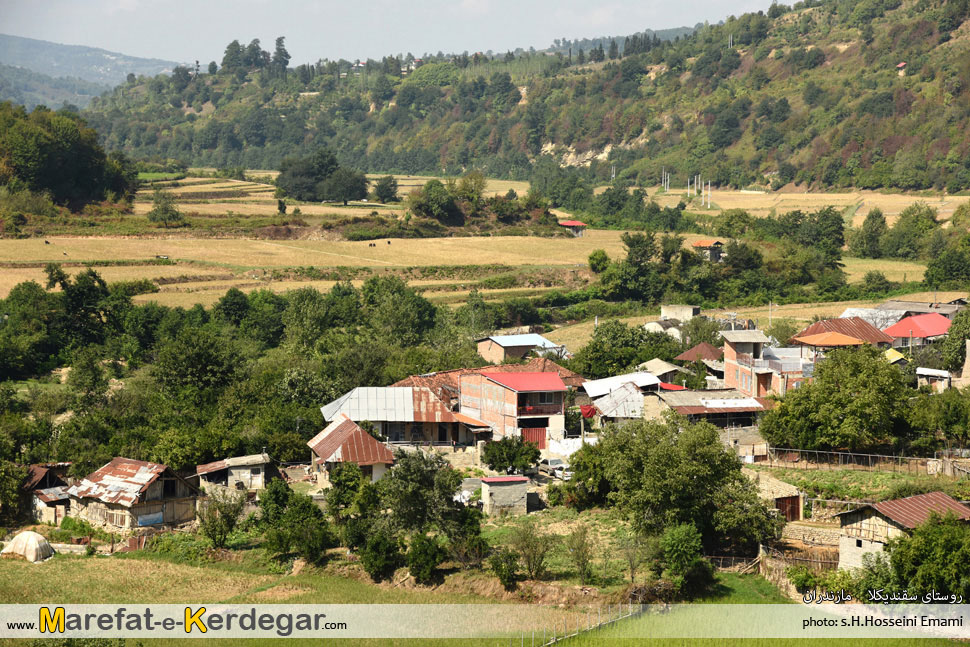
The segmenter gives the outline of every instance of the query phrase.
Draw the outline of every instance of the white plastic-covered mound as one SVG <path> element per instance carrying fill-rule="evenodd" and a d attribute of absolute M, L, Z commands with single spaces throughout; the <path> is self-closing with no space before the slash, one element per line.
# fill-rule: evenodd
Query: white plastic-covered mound
<path fill-rule="evenodd" d="M 33 531 L 25 531 L 16 535 L 3 549 L 0 554 L 5 555 L 18 555 L 24 557 L 27 561 L 34 562 L 38 562 L 43 561 L 53 556 L 54 552 L 51 546 L 45 537 Z"/>

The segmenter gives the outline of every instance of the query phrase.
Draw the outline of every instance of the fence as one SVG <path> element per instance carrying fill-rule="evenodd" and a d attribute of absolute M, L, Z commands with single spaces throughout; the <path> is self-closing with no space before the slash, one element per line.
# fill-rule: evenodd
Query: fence
<path fill-rule="evenodd" d="M 757 565 L 759 558 L 731 556 L 712 556 L 708 555 L 704 557 L 719 571 L 730 571 L 743 573 L 751 570 Z"/>
<path fill-rule="evenodd" d="M 543 628 L 541 631 L 519 632 L 518 638 L 509 635 L 508 642 L 509 647 L 546 647 L 611 625 L 625 619 L 638 616 L 644 613 L 645 606 L 631 603 L 613 605 L 600 605 L 594 609 L 589 607 L 586 611 L 586 620 L 583 624 L 581 615 L 577 617 L 573 626 L 569 626 L 569 621 L 564 618 L 561 624 Z"/>
<path fill-rule="evenodd" d="M 920 475 L 934 476 L 943 473 L 943 462 L 939 459 L 852 453 L 768 447 L 768 460 L 760 463 L 775 467 L 821 470 L 852 469 L 867 471 L 886 471 Z"/>

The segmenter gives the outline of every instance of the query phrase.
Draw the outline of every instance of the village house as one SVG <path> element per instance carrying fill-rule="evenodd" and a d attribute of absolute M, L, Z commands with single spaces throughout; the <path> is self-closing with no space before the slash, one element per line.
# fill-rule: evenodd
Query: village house
<path fill-rule="evenodd" d="M 907 535 L 915 528 L 928 520 L 932 512 L 942 515 L 951 513 L 963 521 L 970 519 L 970 508 L 942 492 L 937 491 L 905 498 L 869 504 L 838 514 L 840 524 L 839 569 L 861 568 L 863 554 L 882 551 L 890 539 Z"/>
<path fill-rule="evenodd" d="M 770 394 L 783 395 L 814 375 L 814 361 L 803 356 L 803 347 L 793 348 L 768 348 L 769 339 L 761 330 L 735 330 L 721 332 L 724 342 L 724 387 L 738 390 L 746 396 L 763 397 Z"/>
<path fill-rule="evenodd" d="M 600 428 L 606 424 L 612 423 L 620 426 L 634 420 L 642 420 L 644 416 L 644 404 L 645 396 L 633 382 L 627 382 L 603 396 L 593 401 L 592 419 L 591 423 L 594 428 Z"/>
<path fill-rule="evenodd" d="M 764 461 L 769 458 L 769 445 L 756 428 L 748 427 L 724 427 L 719 432 L 719 438 L 725 447 L 735 452 L 742 461 L 747 464 L 752 464 Z"/>
<path fill-rule="evenodd" d="M 195 519 L 197 501 L 200 491 L 165 465 L 118 457 L 69 488 L 68 493 L 71 503 L 70 514 L 85 520 L 93 525 L 105 527 L 112 531 L 130 531 L 138 528 L 180 524 Z"/>
<path fill-rule="evenodd" d="M 520 436 L 525 440 L 536 443 L 543 450 L 548 439 L 562 439 L 565 434 L 564 398 L 567 388 L 556 372 L 534 373 L 483 373 L 462 374 L 460 383 L 461 403 L 461 413 L 486 422 L 491 427 L 492 438 L 497 440 L 509 436 Z"/>
<path fill-rule="evenodd" d="M 741 471 L 753 482 L 759 492 L 759 496 L 770 508 L 777 509 L 782 517 L 789 522 L 803 520 L 804 497 L 797 487 L 773 477 L 766 473 L 745 468 Z"/>
<path fill-rule="evenodd" d="M 582 389 L 593 401 L 619 388 L 627 383 L 632 383 L 642 392 L 659 390 L 661 380 L 651 373 L 643 371 L 587 381 L 582 385 Z"/>
<path fill-rule="evenodd" d="M 713 262 L 720 262 L 722 257 L 723 242 L 715 239 L 701 239 L 691 243 L 691 247 L 698 253 L 707 260 Z"/>
<path fill-rule="evenodd" d="M 528 489 L 529 479 L 524 476 L 499 476 L 481 478 L 483 512 L 487 515 L 512 514 L 527 514 Z"/>
<path fill-rule="evenodd" d="M 931 313 L 908 316 L 882 331 L 887 335 L 893 338 L 892 348 L 916 348 L 924 346 L 944 338 L 947 334 L 952 321 L 940 313 Z"/>
<path fill-rule="evenodd" d="M 964 298 L 958 298 L 947 302 L 941 303 L 899 300 L 889 300 L 875 307 L 877 310 L 896 311 L 902 312 L 904 317 L 922 314 L 939 314 L 951 320 L 962 310 L 967 306 L 967 300 Z"/>
<path fill-rule="evenodd" d="M 915 371 L 918 386 L 927 386 L 935 393 L 940 393 L 952 387 L 952 377 L 948 371 L 944 370 L 919 367 Z"/>
<path fill-rule="evenodd" d="M 513 335 L 495 335 L 476 339 L 478 354 L 485 360 L 494 364 L 500 364 L 510 359 L 523 359 L 532 353 L 550 353 L 558 357 L 566 357 L 566 347 L 557 344 L 536 333 Z"/>
<path fill-rule="evenodd" d="M 393 454 L 389 448 L 359 426 L 345 414 L 341 413 L 324 429 L 306 444 L 311 448 L 311 472 L 319 486 L 330 487 L 330 474 L 337 465 L 351 463 L 358 465 L 365 478 L 373 482 L 379 480 L 390 468 L 394 461 Z"/>
<path fill-rule="evenodd" d="M 819 321 L 812 324 L 797 334 L 794 338 L 802 338 L 827 333 L 838 333 L 880 348 L 887 348 L 891 346 L 894 339 L 861 317 L 852 316 Z M 790 340 L 776 340 L 782 343 Z"/>
<path fill-rule="evenodd" d="M 661 390 L 647 394 L 644 405 L 644 417 L 648 419 L 661 419 L 666 412 L 671 410 L 685 417 L 691 422 L 706 422 L 720 428 L 750 428 L 756 426 L 758 417 L 772 407 L 772 401 L 765 398 L 748 396 L 736 389 L 712 390 Z"/>
<path fill-rule="evenodd" d="M 578 220 L 565 220 L 558 223 L 561 227 L 567 228 L 571 232 L 574 237 L 583 237 L 584 232 L 588 225 Z"/>
<path fill-rule="evenodd" d="M 678 375 L 689 375 L 690 371 L 678 366 L 665 361 L 658 358 L 654 358 L 637 366 L 638 370 L 650 373 L 657 377 L 663 383 L 673 383 L 675 379 Z"/>
<path fill-rule="evenodd" d="M 491 438 L 492 428 L 485 422 L 461 412 L 452 412 L 428 387 L 357 387 L 320 409 L 327 423 L 335 421 L 340 414 L 344 414 L 358 424 L 369 423 L 390 443 L 415 444 L 472 445 L 477 439 L 486 440 Z"/>
<path fill-rule="evenodd" d="M 47 463 L 29 465 L 27 477 L 21 488 L 22 493 L 28 500 L 32 519 L 39 523 L 50 523 L 58 526 L 69 511 L 68 483 L 63 477 L 71 463 Z"/>
<path fill-rule="evenodd" d="M 196 473 L 199 478 L 200 487 L 205 488 L 214 486 L 240 490 L 252 491 L 264 489 L 272 478 L 282 478 L 281 474 L 269 456 L 264 452 L 259 454 L 229 458 L 197 466 Z"/>
<path fill-rule="evenodd" d="M 718 348 L 706 342 L 702 342 L 675 357 L 674 360 L 683 364 L 692 364 L 700 361 L 705 367 L 707 384 L 706 389 L 724 388 L 724 375 L 723 348 Z"/>

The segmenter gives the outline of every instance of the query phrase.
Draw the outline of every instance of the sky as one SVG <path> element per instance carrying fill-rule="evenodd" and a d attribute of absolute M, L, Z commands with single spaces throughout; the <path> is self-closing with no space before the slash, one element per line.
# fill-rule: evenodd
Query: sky
<path fill-rule="evenodd" d="M 244 44 L 258 37 L 264 49 L 272 51 L 276 36 L 285 36 L 292 65 L 328 58 L 363 59 L 392 54 L 479 51 L 501 52 L 518 47 L 547 48 L 555 38 L 590 38 L 607 35 L 625 35 L 648 29 L 659 29 L 722 21 L 729 15 L 768 9 L 772 0 L 682 0 L 673 3 L 654 0 L 347 0 L 168 0 L 164 2 L 141 0 L 0 0 L 0 33 L 70 44 L 98 47 L 128 55 L 185 62 L 220 60 L 226 45 L 235 38 Z"/>

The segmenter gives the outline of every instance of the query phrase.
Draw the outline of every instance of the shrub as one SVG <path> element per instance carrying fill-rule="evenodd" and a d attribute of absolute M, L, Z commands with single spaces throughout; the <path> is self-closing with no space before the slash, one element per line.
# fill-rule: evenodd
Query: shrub
<path fill-rule="evenodd" d="M 518 554 L 526 573 L 530 579 L 540 579 L 545 572 L 547 555 L 553 544 L 551 537 L 539 531 L 537 524 L 533 521 L 527 521 L 514 529 L 512 535 L 512 546 Z"/>
<path fill-rule="evenodd" d="M 584 523 L 575 529 L 566 539 L 566 545 L 569 552 L 569 557 L 576 569 L 582 585 L 586 584 L 592 576 L 593 542 L 589 532 L 589 529 Z"/>
<path fill-rule="evenodd" d="M 518 572 L 518 555 L 513 551 L 509 549 L 503 549 L 493 555 L 489 560 L 489 565 L 507 592 L 515 590 L 520 576 Z"/>
<path fill-rule="evenodd" d="M 360 554 L 361 564 L 373 581 L 378 582 L 390 577 L 402 561 L 399 542 L 387 530 L 379 530 L 370 536 Z"/>
<path fill-rule="evenodd" d="M 228 537 L 235 529 L 246 502 L 246 496 L 243 492 L 224 491 L 220 489 L 211 493 L 204 505 L 200 507 L 198 516 L 200 532 L 211 541 L 214 547 L 219 548 L 225 547 Z"/>
<path fill-rule="evenodd" d="M 445 551 L 435 538 L 422 534 L 418 534 L 413 537 L 406 556 L 406 563 L 411 574 L 417 583 L 425 585 L 433 583 L 437 566 L 443 561 L 446 555 Z"/>

